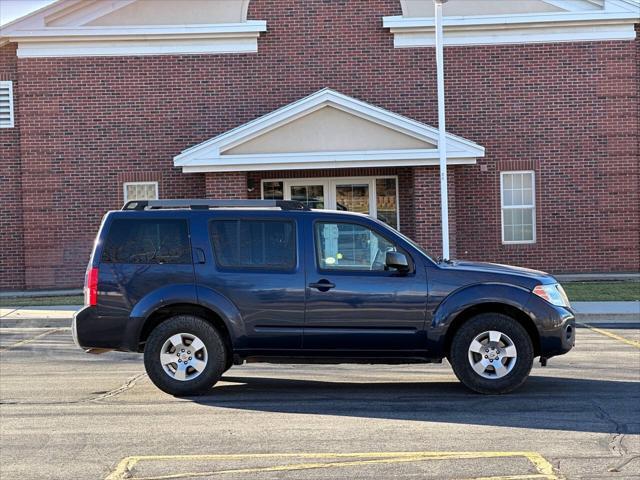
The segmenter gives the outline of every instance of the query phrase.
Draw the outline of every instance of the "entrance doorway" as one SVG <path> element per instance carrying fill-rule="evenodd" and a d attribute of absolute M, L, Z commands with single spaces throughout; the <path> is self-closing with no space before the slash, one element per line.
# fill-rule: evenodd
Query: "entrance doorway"
<path fill-rule="evenodd" d="M 262 199 L 273 199 L 296 200 L 305 204 L 311 208 L 350 211 L 370 215 L 385 222 L 397 230 L 399 223 L 397 176 L 382 176 L 380 177 L 308 178 L 304 179 L 270 179 L 262 181 Z"/>

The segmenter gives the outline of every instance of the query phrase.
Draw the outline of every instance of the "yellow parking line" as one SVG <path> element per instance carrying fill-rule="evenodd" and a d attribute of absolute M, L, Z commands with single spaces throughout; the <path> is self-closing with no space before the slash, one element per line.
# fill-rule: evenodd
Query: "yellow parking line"
<path fill-rule="evenodd" d="M 51 334 L 63 331 L 68 330 L 68 326 L 67 328 L 55 328 L 44 332 L 40 334 L 35 336 L 15 343 L 4 347 L 0 347 L 0 352 L 4 351 L 21 346 L 27 344 L 31 343 L 41 338 Z"/>
<path fill-rule="evenodd" d="M 539 473 L 550 476 L 554 476 L 554 471 L 552 466 L 546 459 L 536 452 L 528 452 L 523 455 L 535 466 L 535 467 Z"/>
<path fill-rule="evenodd" d="M 363 466 L 375 464 L 384 464 L 410 462 L 441 458 L 451 458 L 449 457 L 430 457 L 417 456 L 409 457 L 369 460 L 338 462 L 318 463 L 296 464 L 278 465 L 267 467 L 248 468 L 221 470 L 204 472 L 192 472 L 150 477 L 139 477 L 135 480 L 169 480 L 185 478 L 203 477 L 224 474 L 252 473 L 269 472 L 294 471 L 327 468 L 339 468 Z"/>
<path fill-rule="evenodd" d="M 106 480 L 121 480 L 125 478 L 131 478 L 131 471 L 141 461 L 197 461 L 267 459 L 304 458 L 325 459 L 345 459 L 363 457 L 370 459 L 336 462 L 314 462 L 308 463 L 276 465 L 265 467 L 242 468 L 201 472 L 188 472 L 149 477 L 137 477 L 137 480 L 172 480 L 184 478 L 202 477 L 225 474 L 252 473 L 301 470 L 327 468 L 340 468 L 378 464 L 384 464 L 451 459 L 457 460 L 470 459 L 512 457 L 526 457 L 537 470 L 537 474 L 512 475 L 497 477 L 487 477 L 481 480 L 506 480 L 539 479 L 557 480 L 552 467 L 547 460 L 535 452 L 367 452 L 365 453 L 296 453 L 274 454 L 230 454 L 208 455 L 179 455 L 135 456 L 124 458 Z"/>
<path fill-rule="evenodd" d="M 616 334 L 603 329 L 597 328 L 585 323 L 579 323 L 579 325 L 583 326 L 595 332 L 609 337 L 617 340 L 634 347 L 640 349 L 640 342 L 626 338 Z"/>

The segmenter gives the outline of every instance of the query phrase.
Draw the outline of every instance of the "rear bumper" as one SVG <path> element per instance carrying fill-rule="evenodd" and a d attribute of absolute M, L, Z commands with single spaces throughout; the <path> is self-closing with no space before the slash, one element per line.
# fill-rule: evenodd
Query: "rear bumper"
<path fill-rule="evenodd" d="M 72 333 L 75 344 L 80 348 L 91 353 L 101 353 L 106 350 L 131 350 L 128 348 L 123 348 L 123 333 L 125 330 L 126 319 L 98 317 L 96 307 L 88 306 L 83 308 L 74 314 L 72 324 Z"/>
<path fill-rule="evenodd" d="M 95 307 L 87 306 L 78 311 L 73 315 L 72 326 L 72 334 L 74 342 L 78 347 L 84 350 L 87 350 L 95 347 L 95 345 L 91 345 L 91 337 L 89 329 L 91 325 L 96 323 L 95 321 L 97 317 Z"/>

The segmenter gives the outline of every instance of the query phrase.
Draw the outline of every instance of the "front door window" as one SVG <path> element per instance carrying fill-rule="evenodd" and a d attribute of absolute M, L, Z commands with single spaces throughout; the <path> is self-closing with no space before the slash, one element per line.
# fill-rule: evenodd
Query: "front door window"
<path fill-rule="evenodd" d="M 338 270 L 385 271 L 386 252 L 397 250 L 391 242 L 365 226 L 349 223 L 318 222 L 315 226 L 316 239 L 315 240 L 318 263 L 321 270 Z"/>

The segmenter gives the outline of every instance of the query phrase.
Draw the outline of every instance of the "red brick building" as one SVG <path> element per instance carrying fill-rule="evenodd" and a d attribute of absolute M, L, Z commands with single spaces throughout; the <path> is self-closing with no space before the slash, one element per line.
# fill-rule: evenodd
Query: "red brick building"
<path fill-rule="evenodd" d="M 323 208 L 346 208 L 378 216 L 438 254 L 440 245 L 437 116 L 432 2 L 428 0 L 63 0 L 1 28 L 0 39 L 0 290 L 79 288 L 95 234 L 104 211 L 119 208 L 127 198 L 299 198 Z M 516 264 L 556 272 L 639 271 L 639 74 L 638 4 L 633 0 L 451 0 L 445 6 L 445 46 L 451 244 L 454 257 Z"/>

